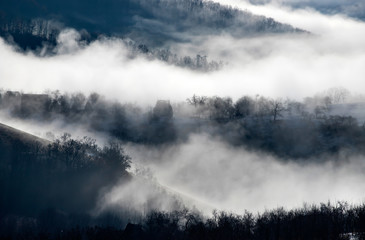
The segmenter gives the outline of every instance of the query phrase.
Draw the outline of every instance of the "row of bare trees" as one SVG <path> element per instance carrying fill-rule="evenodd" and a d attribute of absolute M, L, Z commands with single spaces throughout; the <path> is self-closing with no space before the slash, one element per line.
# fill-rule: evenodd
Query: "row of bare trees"
<path fill-rule="evenodd" d="M 170 212 L 151 212 L 140 221 L 135 223 L 128 223 L 125 228 L 122 220 L 118 222 L 118 216 L 110 216 L 101 221 L 102 225 L 83 224 L 76 226 L 71 224 L 78 216 L 68 216 L 53 210 L 46 210 L 36 219 L 18 219 L 17 231 L 13 229 L 8 231 L 8 240 L 28 234 L 28 238 L 38 239 L 42 236 L 48 239 L 117 239 L 133 240 L 156 239 L 163 240 L 167 239 L 186 240 L 218 240 L 225 239 L 260 240 L 264 239 L 281 240 L 289 240 L 296 239 L 301 240 L 314 239 L 323 240 L 327 239 L 338 240 L 365 239 L 365 205 L 351 206 L 343 202 L 339 202 L 335 204 L 305 205 L 301 208 L 290 210 L 280 208 L 255 215 L 247 211 L 242 215 L 225 212 L 213 212 L 212 216 L 208 218 L 202 216 L 198 213 L 186 210 Z M 8 218 L 0 227 L 0 232 L 5 236 L 3 229 L 16 219 Z M 115 220 L 107 222 L 113 218 Z"/>
<path fill-rule="evenodd" d="M 228 120 L 236 118 L 244 118 L 248 117 L 263 118 L 267 118 L 275 121 L 279 119 L 288 118 L 294 116 L 298 116 L 308 118 L 315 118 L 317 119 L 324 118 L 330 114 L 331 106 L 335 104 L 339 104 L 344 103 L 349 94 L 347 90 L 343 88 L 332 88 L 323 93 L 323 94 L 305 98 L 303 102 L 294 101 L 289 99 L 284 100 L 280 98 L 276 99 L 269 98 L 257 95 L 255 97 L 245 96 L 239 99 L 234 104 L 231 98 L 227 97 L 224 98 L 215 96 L 216 97 L 210 97 L 193 95 L 192 97 L 187 99 L 187 101 L 190 105 L 194 106 L 196 111 L 195 116 L 202 118 L 208 118 L 220 120 Z"/>

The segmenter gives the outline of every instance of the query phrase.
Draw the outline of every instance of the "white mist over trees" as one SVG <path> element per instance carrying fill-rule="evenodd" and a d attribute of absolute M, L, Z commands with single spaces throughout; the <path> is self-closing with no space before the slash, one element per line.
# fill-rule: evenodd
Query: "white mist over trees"
<path fill-rule="evenodd" d="M 365 25 L 360 1 L 284 1 L 126 0 L 87 1 L 5 0 L 0 2 L 0 216 L 0 238 L 11 239 L 248 239 L 363 239 L 365 230 L 364 186 L 365 101 L 362 94 L 365 57 Z M 355 10 L 349 3 L 357 5 Z"/>

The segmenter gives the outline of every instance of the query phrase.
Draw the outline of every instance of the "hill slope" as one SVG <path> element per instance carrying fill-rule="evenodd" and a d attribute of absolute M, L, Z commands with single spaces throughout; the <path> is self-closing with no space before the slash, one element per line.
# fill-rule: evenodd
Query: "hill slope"
<path fill-rule="evenodd" d="M 242 11 L 210 1 L 196 0 L 109 0 L 103 1 L 95 0 L 89 1 L 83 0 L 77 1 L 67 0 L 63 1 L 57 0 L 53 1 L 39 0 L 21 0 L 15 1 L 5 0 L 0 2 L 0 24 L 3 34 L 9 32 L 13 34 L 17 33 L 46 34 L 44 32 L 62 28 L 62 24 L 79 30 L 84 29 L 91 33 L 122 36 L 151 45 L 161 45 L 171 42 L 184 42 L 195 36 L 227 33 L 235 37 L 245 37 L 260 34 L 286 33 L 301 32 L 300 30 L 266 17 L 254 15 L 246 11 Z M 52 22 L 33 21 L 36 19 L 53 20 Z"/>
<path fill-rule="evenodd" d="M 9 147 L 13 146 L 16 143 L 21 143 L 27 145 L 37 143 L 44 145 L 46 145 L 50 143 L 49 141 L 38 137 L 20 130 L 14 128 L 4 124 L 0 123 L 0 144 Z"/>

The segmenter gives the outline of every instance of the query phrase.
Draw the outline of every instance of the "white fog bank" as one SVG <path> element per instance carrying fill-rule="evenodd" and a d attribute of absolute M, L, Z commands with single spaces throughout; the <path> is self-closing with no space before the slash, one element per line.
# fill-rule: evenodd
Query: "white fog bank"
<path fill-rule="evenodd" d="M 365 23 L 337 15 L 327 16 L 311 10 L 291 10 L 270 5 L 258 6 L 250 6 L 249 10 L 271 16 L 280 21 L 309 31 L 313 34 L 265 36 L 236 39 L 226 34 L 213 36 L 199 37 L 188 42 L 166 46 L 181 56 L 207 55 L 210 60 L 221 61 L 227 64 L 219 71 L 207 73 L 200 73 L 166 64 L 158 61 L 150 61 L 142 57 L 132 60 L 128 58 L 128 54 L 123 42 L 117 39 L 99 40 L 88 46 L 81 46 L 75 41 L 78 37 L 74 30 L 67 30 L 60 35 L 57 55 L 50 57 L 38 57 L 31 53 L 21 54 L 0 40 L 0 88 L 30 92 L 40 92 L 57 89 L 66 92 L 97 92 L 111 99 L 116 99 L 123 102 L 153 103 L 158 99 L 169 99 L 173 101 L 183 101 L 194 94 L 228 96 L 236 99 L 244 95 L 253 95 L 258 94 L 270 97 L 294 98 L 299 100 L 332 87 L 343 87 L 354 93 L 359 93 L 365 86 L 364 78 L 365 74 Z M 244 2 L 232 0 L 223 2 L 242 8 L 247 8 Z"/>
<path fill-rule="evenodd" d="M 195 204 L 206 214 L 210 214 L 212 209 L 231 211 L 237 213 L 243 213 L 245 209 L 254 212 L 268 210 L 283 206 L 288 209 L 300 207 L 305 203 L 313 204 L 341 201 L 346 201 L 351 204 L 358 204 L 364 201 L 365 186 L 361 183 L 365 182 L 365 162 L 363 157 L 354 157 L 346 161 L 342 158 L 341 163 L 334 161 L 320 162 L 329 158 L 318 159 L 316 163 L 310 163 L 302 164 L 291 161 L 285 163 L 281 160 L 263 153 L 250 152 L 243 149 L 229 146 L 216 139 L 212 139 L 204 135 L 193 135 L 187 143 L 160 150 L 137 146 L 127 146 L 127 151 L 131 156 L 135 164 L 140 164 L 149 168 L 156 181 L 183 196 L 189 196 L 189 200 L 196 199 Z M 138 188 L 123 195 L 128 196 L 139 193 Z M 108 197 L 123 196 L 121 192 L 115 191 Z M 188 206 L 193 206 L 195 201 L 189 201 Z"/>

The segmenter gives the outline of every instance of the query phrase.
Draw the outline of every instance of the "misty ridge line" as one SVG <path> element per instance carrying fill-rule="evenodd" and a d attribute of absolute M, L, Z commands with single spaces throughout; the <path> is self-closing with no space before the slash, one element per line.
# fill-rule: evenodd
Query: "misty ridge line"
<path fill-rule="evenodd" d="M 228 97 L 219 97 L 193 96 L 185 102 L 171 103 L 167 100 L 158 100 L 154 106 L 144 107 L 133 104 L 108 101 L 102 96 L 96 93 L 86 96 L 81 93 L 69 94 L 62 94 L 58 91 L 41 94 L 29 94 L 2 90 L 0 94 L 0 105 L 1 111 L 15 118 L 49 123 L 60 121 L 67 125 L 73 124 L 82 126 L 89 130 L 107 134 L 111 137 L 126 142 L 151 145 L 173 144 L 187 141 L 191 134 L 206 134 L 216 137 L 233 146 L 243 146 L 249 149 L 272 153 L 284 159 L 310 159 L 325 154 L 363 154 L 362 144 L 365 140 L 364 117 L 360 111 L 365 101 L 354 104 L 344 102 L 350 97 L 350 93 L 344 88 L 332 88 L 326 92 L 312 97 L 305 98 L 303 102 L 286 99 L 273 99 L 260 96 L 253 97 L 245 96 L 234 102 Z"/>
<path fill-rule="evenodd" d="M 62 46 L 57 47 L 60 43 L 60 36 L 63 31 L 68 32 L 69 28 L 78 30 L 79 34 L 73 34 L 80 47 L 96 41 L 104 41 L 108 38 L 121 40 L 129 51 L 129 57 L 134 58 L 141 55 L 150 60 L 159 60 L 172 65 L 205 72 L 218 70 L 226 64 L 219 60 L 208 60 L 206 55 L 199 50 L 192 56 L 179 55 L 170 51 L 171 47 L 183 43 L 191 43 L 198 37 L 220 36 L 226 34 L 238 39 L 272 35 L 303 33 L 308 32 L 275 21 L 271 18 L 251 14 L 251 13 L 210 1 L 193 1 L 189 0 L 163 1 L 128 0 L 124 2 L 113 2 L 114 7 L 123 6 L 119 10 L 127 16 L 116 15 L 116 9 L 112 9 L 109 16 L 102 15 L 103 21 L 98 22 L 99 18 L 95 16 L 94 24 L 80 22 L 80 17 L 85 13 L 84 20 L 90 17 L 88 7 L 98 3 L 94 2 L 90 6 L 79 3 L 75 4 L 70 4 L 70 8 L 78 9 L 80 16 L 75 17 L 73 11 L 68 9 L 66 14 L 64 8 L 56 3 L 44 2 L 40 1 L 37 7 L 29 6 L 29 14 L 18 16 L 19 10 L 15 10 L 12 3 L 3 4 L 8 13 L 0 17 L 0 35 L 9 43 L 19 46 L 18 50 L 26 52 L 32 50 L 32 52 L 40 56 L 57 54 Z M 51 12 L 48 13 L 36 8 L 43 5 Z M 100 6 L 100 9 L 109 9 L 110 6 Z M 106 26 L 102 25 L 110 21 L 114 23 Z M 59 12 L 59 14 L 51 14 L 52 11 Z M 115 29 L 111 26 L 120 26 Z"/>
<path fill-rule="evenodd" d="M 60 22 L 66 25 L 80 30 L 85 29 L 89 32 L 96 32 L 109 35 L 113 34 L 121 36 L 128 36 L 134 40 L 142 39 L 146 45 L 148 40 L 152 45 L 161 45 L 169 41 L 177 42 L 187 40 L 193 34 L 219 34 L 223 32 L 227 32 L 235 36 L 240 37 L 251 36 L 257 34 L 292 32 L 304 32 L 289 25 L 277 22 L 271 18 L 267 18 L 253 14 L 248 11 L 244 11 L 211 1 L 193 0 L 156 0 L 152 1 L 138 0 L 115 1 L 111 0 L 104 4 L 97 2 L 81 1 L 72 4 L 71 1 L 62 1 L 63 4 L 57 1 L 51 2 L 39 0 L 39 6 L 34 6 L 24 0 L 24 5 L 29 7 L 24 9 L 17 9 L 14 3 L 7 1 L 3 1 L 1 5 L 8 14 L 2 15 L 0 19 L 8 29 L 16 22 L 33 19 L 52 19 L 56 22 Z M 46 12 L 38 7 L 42 7 L 48 8 Z M 17 31 L 22 31 L 23 29 L 16 27 Z M 87 22 L 92 17 L 93 21 Z M 91 11 L 96 8 L 99 10 Z"/>
<path fill-rule="evenodd" d="M 283 96 L 289 94 L 291 98 L 302 97 L 313 94 L 320 89 L 335 85 L 345 86 L 355 92 L 363 70 L 356 64 L 361 62 L 363 57 L 362 47 L 351 41 L 342 42 L 340 37 L 342 28 L 337 32 L 334 28 L 331 34 L 338 33 L 333 36 L 328 37 L 325 31 L 323 38 L 287 35 L 278 35 L 268 39 L 264 37 L 240 40 L 233 39 L 222 36 L 218 39 L 213 38 L 211 42 L 206 41 L 208 36 L 194 42 L 171 47 L 171 52 L 176 53 L 180 56 L 194 56 L 203 48 L 208 53 L 202 52 L 200 56 L 208 55 L 213 59 L 229 62 L 229 66 L 210 74 L 195 74 L 196 72 L 186 71 L 173 67 L 169 67 L 159 61 L 149 62 L 142 58 L 137 58 L 134 62 L 124 61 L 120 62 L 119 53 L 117 57 L 104 62 L 109 64 L 107 71 L 102 67 L 90 67 L 87 63 L 95 64 L 99 57 L 108 57 L 121 50 L 117 44 L 97 43 L 89 48 L 79 51 L 69 51 L 69 55 L 63 55 L 46 60 L 37 58 L 30 54 L 26 56 L 15 53 L 9 48 L 3 52 L 9 56 L 9 66 L 16 64 L 11 62 L 25 62 L 23 71 L 28 71 L 33 80 L 31 91 L 44 91 L 43 87 L 51 89 L 61 89 L 67 91 L 72 91 L 71 86 L 81 89 L 85 82 L 93 79 L 98 87 L 87 86 L 88 92 L 99 91 L 104 94 L 108 94 L 114 91 L 114 96 L 128 95 L 133 102 L 133 95 L 142 95 L 159 99 L 161 94 L 165 98 L 173 99 L 173 96 L 178 96 L 180 100 L 195 93 L 200 94 L 238 97 L 240 93 L 237 89 L 244 88 L 251 94 L 259 93 L 266 96 Z M 21 75 L 6 69 L 10 69 L 5 62 L 3 74 L 14 77 L 14 81 L 8 81 L 3 86 L 7 85 L 11 89 L 22 89 L 21 85 L 26 81 Z M 171 88 L 171 90 L 158 93 L 147 88 L 146 95 L 137 89 L 148 84 L 154 85 L 155 81 L 163 89 Z M 44 66 L 45 75 L 41 76 L 32 75 L 32 69 L 37 68 L 41 71 Z M 75 61 L 86 69 L 77 72 L 73 67 Z M 102 78 L 110 73 L 114 75 L 106 79 L 107 84 L 100 84 Z M 360 27 L 343 36 L 349 36 L 353 32 L 362 32 Z M 113 88 L 108 87 L 118 84 L 121 94 Z M 185 93 L 173 89 L 174 86 L 184 89 Z M 146 71 L 138 71 L 138 66 L 146 67 Z M 219 82 L 224 76 L 229 84 Z M 293 64 L 287 69 L 281 69 L 287 64 Z M 340 50 L 343 45 L 350 46 L 345 50 Z M 197 89 L 201 84 L 206 84 L 205 88 Z M 336 66 L 345 64 L 343 68 L 332 68 Z M 277 81 L 281 84 L 282 88 L 277 89 Z M 295 96 L 288 88 L 298 92 Z M 91 75 L 92 72 L 93 76 L 74 77 L 80 75 Z M 324 29 L 330 27 L 328 24 L 321 27 Z M 61 84 L 66 81 L 75 84 Z M 148 81 L 149 77 L 153 77 L 154 81 Z M 302 84 L 308 80 L 312 84 Z M 308 15 L 301 18 L 312 18 Z M 348 80 L 341 76 L 348 76 Z M 266 87 L 259 87 L 262 83 Z M 295 74 L 302 71 L 304 74 Z M 304 67 L 309 68 L 304 72 Z M 338 24 L 341 28 L 341 20 Z M 57 73 L 52 75 L 52 71 Z"/>
<path fill-rule="evenodd" d="M 260 89 L 249 90 L 246 90 L 252 93 L 251 94 L 259 92 L 264 95 L 272 95 L 273 91 L 275 88 L 274 80 L 277 80 L 281 74 L 285 75 L 283 84 L 288 82 L 289 86 L 294 84 L 289 82 L 288 78 L 292 78 L 292 74 L 294 76 L 294 72 L 300 71 L 303 67 L 301 63 L 306 63 L 310 57 L 314 57 L 318 58 L 316 53 L 315 57 L 310 54 L 303 59 L 302 57 L 292 59 L 290 56 L 289 59 L 284 58 L 284 64 L 288 61 L 295 64 L 297 59 L 300 63 L 293 66 L 293 71 L 288 73 L 286 70 L 280 70 L 279 66 L 277 71 L 272 71 L 271 64 L 279 65 L 282 60 L 282 52 L 280 47 L 284 45 L 293 46 L 288 50 L 284 48 L 284 53 L 296 51 L 296 49 L 304 46 L 293 44 L 292 39 L 288 43 L 284 36 L 277 39 L 267 39 L 255 38 L 250 41 L 246 42 L 246 40 L 235 45 L 232 39 L 228 41 L 229 46 L 234 46 L 228 53 L 227 57 L 222 56 L 224 51 L 224 45 L 225 41 L 221 42 L 217 47 L 213 44 L 214 49 L 208 50 L 210 56 L 214 56 L 215 59 L 222 59 L 233 64 L 229 64 L 233 66 L 224 67 L 223 71 L 218 71 L 211 74 L 195 74 L 195 72 L 188 71 L 184 71 L 185 74 L 174 74 L 174 72 L 182 70 L 172 67 L 166 67 L 158 62 L 151 63 L 141 58 L 135 60 L 137 61 L 129 62 L 127 59 L 120 65 L 120 57 L 128 56 L 128 53 L 124 54 L 124 48 L 120 49 L 117 42 L 108 44 L 109 43 L 98 43 L 84 50 L 76 51 L 80 49 L 76 41 L 76 50 L 72 51 L 72 43 L 67 55 L 67 47 L 63 48 L 61 46 L 59 50 L 64 49 L 66 55 L 60 54 L 60 56 L 53 58 L 49 58 L 50 61 L 45 61 L 48 59 L 40 59 L 35 57 L 31 54 L 25 56 L 15 53 L 10 48 L 5 49 L 4 54 L 8 54 L 10 60 L 15 61 L 13 62 L 24 61 L 28 63 L 24 66 L 24 70 L 32 73 L 33 66 L 41 70 L 43 66 L 47 67 L 44 71 L 50 76 L 44 77 L 32 76 L 34 83 L 31 88 L 35 91 L 43 91 L 42 86 L 44 82 L 48 89 L 68 89 L 58 85 L 62 85 L 62 82 L 67 81 L 73 82 L 77 85 L 82 85 L 78 82 L 88 81 L 90 77 L 98 83 L 107 73 L 107 75 L 112 71 L 118 71 L 119 74 L 115 74 L 106 80 L 112 84 L 118 84 L 122 91 L 124 91 L 122 88 L 126 89 L 134 83 L 139 84 L 146 84 L 153 81 L 142 82 L 145 76 L 136 75 L 135 72 L 141 72 L 135 70 L 139 64 L 146 65 L 148 71 L 151 67 L 151 73 L 156 80 L 155 81 L 163 87 L 169 84 L 174 86 L 179 85 L 188 89 L 186 96 L 191 96 L 195 92 L 193 87 L 199 87 L 193 85 L 207 84 L 207 89 L 214 88 L 209 91 L 205 90 L 197 94 L 212 94 L 233 96 L 236 95 L 235 97 L 239 96 L 239 92 L 236 90 L 237 94 L 229 93 L 234 91 L 233 87 L 229 88 L 218 82 L 223 77 L 226 72 L 229 76 L 227 79 L 232 86 L 236 84 L 241 87 L 253 88 L 257 88 L 255 82 L 258 81 L 268 87 L 262 89 L 267 89 L 264 94 Z M 331 48 L 326 50 L 326 53 L 324 58 L 320 58 L 319 62 L 314 61 L 314 64 L 308 72 L 309 76 L 304 77 L 294 77 L 298 80 L 291 82 L 298 82 L 299 86 L 303 85 L 300 80 L 303 78 L 311 80 L 312 84 L 308 84 L 308 86 L 313 86 L 310 94 L 316 91 L 314 83 L 318 81 L 328 82 L 330 77 L 332 77 L 327 68 L 318 68 L 320 63 L 328 60 L 331 64 L 337 64 L 336 61 L 334 63 L 330 57 L 329 60 L 326 56 L 331 55 L 335 50 Z M 72 77 L 84 73 L 77 71 L 72 71 L 72 66 L 71 62 L 76 61 L 83 66 L 84 63 L 89 63 L 89 61 L 87 60 L 98 59 L 97 57 L 93 58 L 85 55 L 92 55 L 93 52 L 101 54 L 108 59 L 109 54 L 112 62 L 108 61 L 110 67 L 107 71 L 103 71 L 103 68 L 94 67 L 91 70 L 95 76 L 76 77 Z M 6 69 L 12 69 L 4 65 L 3 75 L 14 75 L 14 81 L 5 83 L 13 89 L 21 89 L 20 83 L 26 80 L 23 77 L 16 74 L 16 71 L 12 72 Z M 315 48 L 311 43 L 307 45 L 307 40 L 309 39 L 299 37 L 299 43 L 304 43 L 310 50 L 318 51 L 322 52 L 324 50 Z M 256 75 L 261 72 L 254 69 L 262 68 L 263 66 L 268 72 L 274 74 L 269 76 Z M 362 71 L 360 69 L 355 67 L 354 75 L 349 82 L 353 83 L 358 80 L 358 73 Z M 357 59 L 362 60 L 361 50 L 356 52 L 361 54 L 352 59 L 356 67 Z M 52 76 L 52 71 L 47 71 L 48 67 L 54 67 L 56 72 L 58 69 L 60 72 Z M 194 56 L 194 52 L 198 52 L 200 51 L 196 48 L 186 55 L 190 56 Z M 156 93 L 150 91 L 147 93 L 155 98 L 159 98 Z M 351 74 L 346 71 L 344 72 L 342 70 L 335 76 L 343 76 L 340 74 Z M 242 81 L 239 76 L 240 74 L 247 75 L 246 80 Z M 235 49 L 235 47 L 244 46 L 243 52 Z M 244 68 L 237 66 L 241 63 L 241 59 L 245 63 Z M 319 69 L 320 73 L 313 77 L 315 69 Z M 349 86 L 345 83 L 338 85 L 343 85 L 355 91 L 352 86 Z M 220 93 L 217 89 L 227 89 L 224 93 Z M 64 77 L 63 76 L 62 72 L 69 73 L 70 76 Z M 126 74 L 132 75 L 131 78 L 135 77 L 136 81 L 130 79 Z M 118 54 L 117 59 L 112 59 L 114 53 Z M 344 69 L 349 69 L 352 64 L 348 64 Z M 310 41 L 315 41 L 312 43 L 317 43 L 317 40 L 311 38 Z M 324 84 L 320 84 L 319 89 L 324 88 Z M 182 93 L 180 99 L 184 99 L 186 97 Z M 192 46 L 188 45 L 180 48 L 189 48 Z M 152 71 L 156 69 L 161 70 L 162 74 L 161 76 L 160 71 Z M 336 77 L 337 82 L 343 80 Z M 93 88 L 88 91 L 91 92 L 97 89 Z M 67 63 L 57 66 L 60 62 Z M 216 50 L 221 51 L 215 55 Z M 65 65 L 67 69 L 61 70 Z M 53 80 L 45 82 L 48 78 Z M 186 53 L 180 53 L 182 57 Z M 121 77 L 124 81 L 118 81 Z M 328 87 L 332 85 L 332 83 L 328 83 Z M 179 50 L 172 49 L 176 52 L 179 52 Z M 277 95 L 284 95 L 285 93 L 280 94 L 274 94 Z M 191 79 L 184 80 L 185 77 Z M 176 84 L 172 82 L 176 79 Z M 108 94 L 105 90 L 103 94 Z M 352 48 L 354 52 L 356 47 Z M 88 72 L 89 68 L 84 70 Z M 125 96 L 129 92 L 125 90 L 126 91 Z M 122 51 L 122 55 L 118 53 Z M 269 81 L 272 77 L 273 81 Z M 161 94 L 167 95 L 165 92 Z M 169 99 L 173 99 L 170 95 Z M 346 57 L 340 54 L 341 57 Z M 81 57 L 84 56 L 84 61 Z M 104 85 L 105 89 L 108 86 Z M 214 40 L 218 42 L 221 40 Z M 275 53 L 272 54 L 273 49 Z M 232 57 L 228 59 L 229 56 L 233 56 Z M 320 75 L 324 74 L 322 78 Z M 101 50 L 98 52 L 95 50 Z M 208 84 L 212 82 L 214 84 Z M 281 90 L 282 93 L 285 90 Z M 134 95 L 131 92 L 130 95 Z M 77 86 L 78 88 L 82 86 Z"/>
<path fill-rule="evenodd" d="M 29 34 L 26 29 L 20 33 L 14 32 L 16 33 L 8 34 L 12 30 L 7 29 L 4 38 L 5 42 L 15 48 L 16 51 L 26 54 L 33 54 L 38 57 L 43 58 L 58 56 L 75 52 L 83 49 L 95 43 L 107 43 L 113 40 L 127 51 L 126 56 L 130 61 L 140 57 L 150 61 L 160 61 L 169 65 L 192 70 L 199 72 L 208 72 L 221 70 L 227 63 L 211 60 L 205 55 L 201 54 L 197 54 L 194 56 L 180 56 L 167 48 L 163 48 L 149 47 L 144 44 L 140 44 L 128 38 L 127 39 L 103 36 L 93 36 L 85 31 L 78 32 L 73 29 L 67 28 L 63 28 L 59 30 L 34 30 L 30 26 Z M 50 21 L 45 21 L 46 26 L 54 24 Z M 37 20 L 42 22 L 44 20 Z"/>

